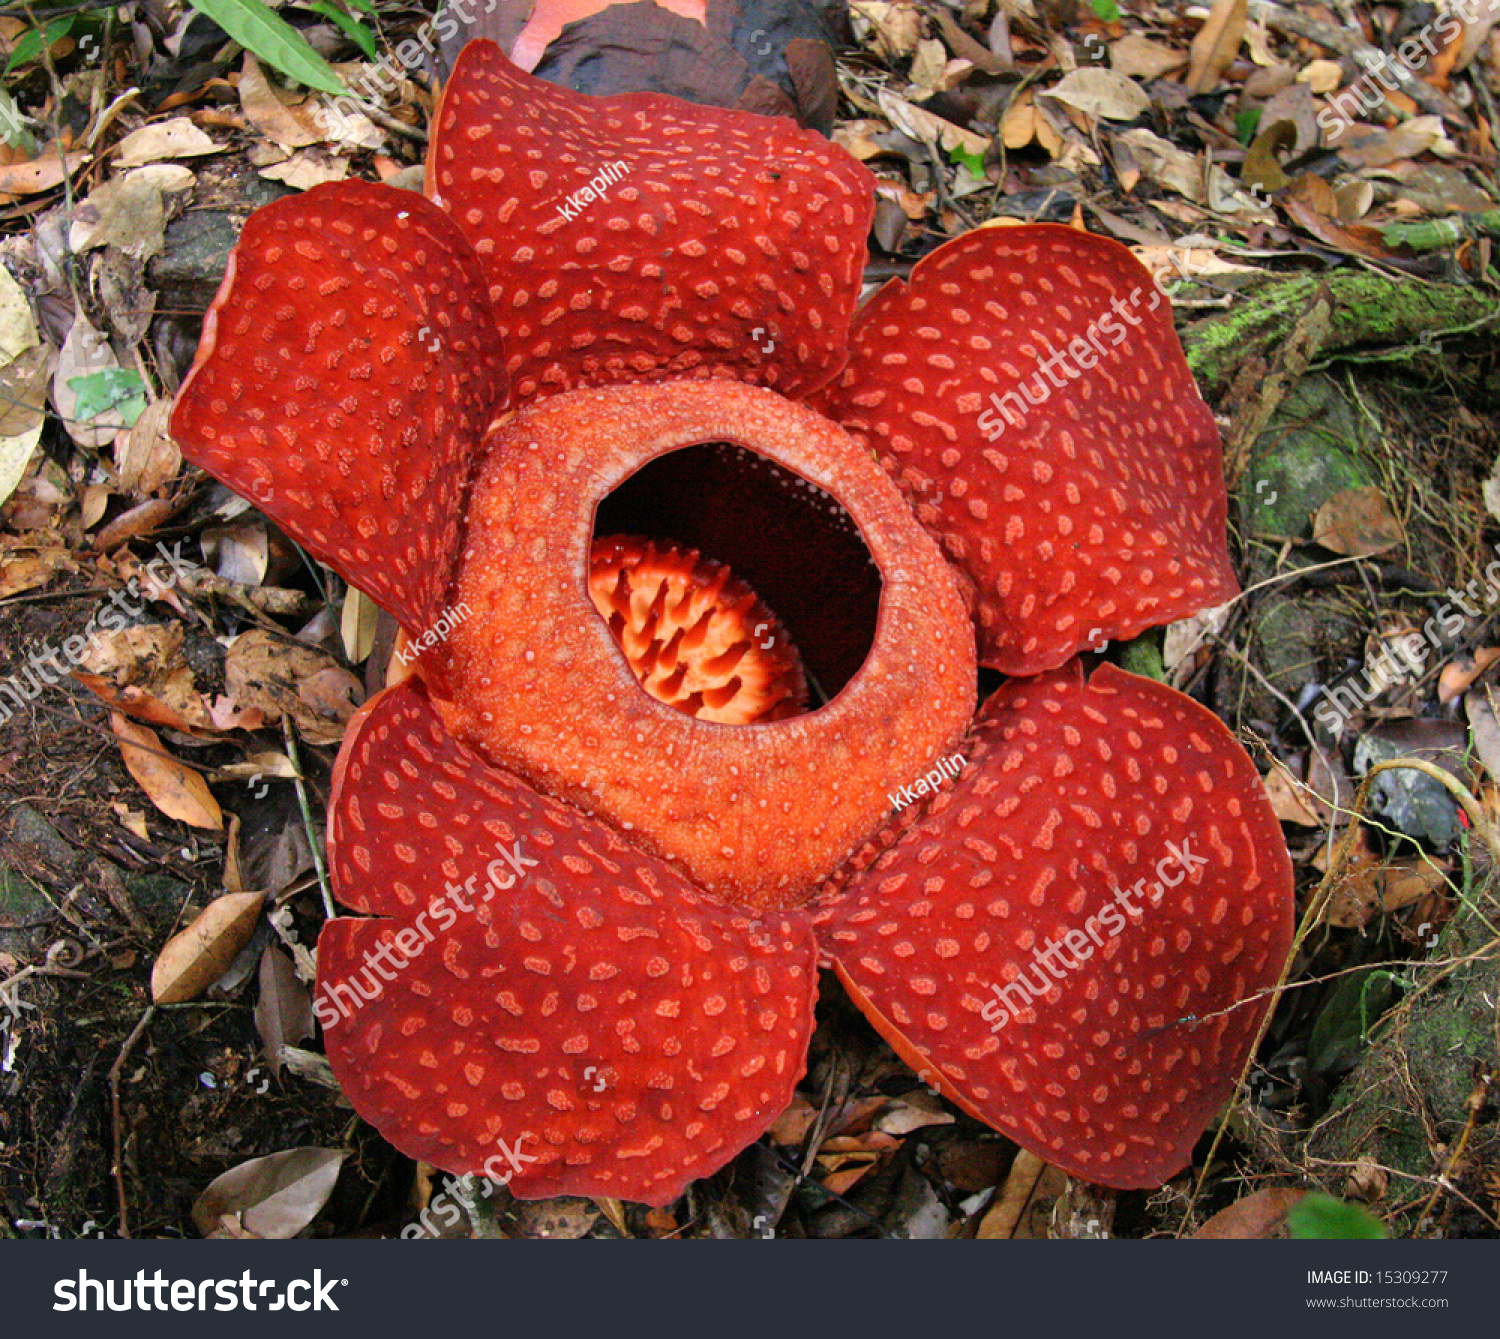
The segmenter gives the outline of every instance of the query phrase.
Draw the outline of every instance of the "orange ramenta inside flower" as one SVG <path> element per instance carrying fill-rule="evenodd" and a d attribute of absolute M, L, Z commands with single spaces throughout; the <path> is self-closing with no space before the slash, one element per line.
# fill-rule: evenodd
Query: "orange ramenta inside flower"
<path fill-rule="evenodd" d="M 640 683 L 651 696 L 693 717 L 737 726 L 801 715 L 807 708 L 806 681 L 798 655 L 781 624 L 750 587 L 723 565 L 681 545 L 630 536 L 616 536 L 593 541 L 588 593 Z"/>

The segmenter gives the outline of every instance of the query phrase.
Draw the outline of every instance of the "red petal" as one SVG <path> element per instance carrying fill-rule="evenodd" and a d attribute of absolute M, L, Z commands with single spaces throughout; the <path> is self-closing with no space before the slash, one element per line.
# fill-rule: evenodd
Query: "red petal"
<path fill-rule="evenodd" d="M 330 921 L 320 938 L 317 1010 L 334 1072 L 356 1109 L 401 1151 L 453 1172 L 505 1172 L 501 1143 L 523 1155 L 510 1189 L 525 1199 L 572 1193 L 668 1204 L 690 1180 L 714 1171 L 759 1135 L 788 1102 L 804 1065 L 816 991 L 815 950 L 806 916 L 769 914 L 752 921 L 707 901 L 676 871 L 627 845 L 609 829 L 485 764 L 446 734 L 416 680 L 367 703 L 350 724 L 335 776 L 329 833 L 335 888 L 344 904 L 391 919 Z M 404 935 L 411 951 L 392 949 L 382 974 L 366 965 L 365 954 Z M 383 994 L 367 1004 L 347 986 L 352 977 Z M 502 849 L 518 853 L 526 877 L 520 883 Z"/>
<path fill-rule="evenodd" d="M 170 425 L 186 456 L 252 500 L 299 542 L 415 630 L 425 627 L 441 610 L 458 547 L 460 502 L 492 407 L 505 393 L 498 345 L 476 260 L 452 222 L 418 194 L 364 183 L 327 184 L 272 204 L 251 215 L 208 316 L 193 370 L 179 396 Z"/>
<path fill-rule="evenodd" d="M 1219 435 L 1186 365 L 1167 304 L 1147 271 L 1120 244 L 1066 227 L 1034 225 L 976 230 L 943 245 L 914 267 L 909 284 L 893 280 L 866 305 L 854 324 L 849 367 L 814 403 L 876 448 L 930 529 L 978 585 L 981 664 L 1024 676 L 1058 666 L 1082 648 L 1129 636 L 1229 599 L 1238 589 L 1226 555 L 1226 500 Z M 1019 427 L 995 409 L 996 400 L 1025 412 Z M 1033 406 L 1018 390 L 1025 383 L 1041 401 Z M 1059 388 L 1043 374 L 1038 359 L 1048 360 Z"/>
<path fill-rule="evenodd" d="M 492 42 L 477 41 L 461 53 L 434 117 L 427 194 L 449 210 L 479 252 L 505 338 L 516 402 L 574 387 L 688 374 L 749 380 L 798 396 L 826 382 L 844 363 L 848 328 L 861 280 L 873 202 L 871 174 L 847 154 L 793 123 L 639 92 L 594 99 L 517 72 Z M 593 200 L 580 195 L 595 180 L 601 183 Z"/>
<path fill-rule="evenodd" d="M 981 712 L 959 777 L 824 911 L 823 945 L 859 1006 L 914 1068 L 937 1066 L 944 1089 L 975 1115 L 1073 1175 L 1116 1187 L 1158 1186 L 1187 1162 L 1196 1139 L 1229 1096 L 1268 1003 L 1256 994 L 1274 985 L 1292 942 L 1291 862 L 1255 768 L 1223 724 L 1202 706 L 1164 686 L 1103 665 L 1085 686 L 1076 660 L 1064 669 L 998 690 Z M 1051 985 L 1029 1000 L 1013 983 L 1022 975 Z M 1033 954 L 1046 950 L 1059 969 L 1050 975 Z"/>

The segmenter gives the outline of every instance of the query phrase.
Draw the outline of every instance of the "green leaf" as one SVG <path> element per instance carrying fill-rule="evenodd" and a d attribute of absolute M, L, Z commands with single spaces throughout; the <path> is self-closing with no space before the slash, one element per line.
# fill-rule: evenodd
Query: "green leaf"
<path fill-rule="evenodd" d="M 115 409 L 126 427 L 133 427 L 147 406 L 146 386 L 137 372 L 127 369 L 111 368 L 70 378 L 67 384 L 78 396 L 75 412 L 79 421 L 87 422 Z"/>
<path fill-rule="evenodd" d="M 1091 0 L 1091 7 L 1096 16 L 1103 22 L 1112 23 L 1120 21 L 1121 17 L 1121 12 L 1114 0 Z"/>
<path fill-rule="evenodd" d="M 77 16 L 70 14 L 53 19 L 44 29 L 32 29 L 25 33 L 15 45 L 3 71 L 7 74 L 17 67 L 35 60 L 40 56 L 45 44 L 48 48 L 70 32 Z"/>
<path fill-rule="evenodd" d="M 259 0 L 188 0 L 190 5 L 214 22 L 233 40 L 282 74 L 316 90 L 332 94 L 345 93 L 347 89 L 336 72 L 322 59 L 296 30 Z"/>
<path fill-rule="evenodd" d="M 1259 107 L 1242 109 L 1235 115 L 1236 134 L 1238 141 L 1248 146 L 1256 136 L 1263 109 Z"/>
<path fill-rule="evenodd" d="M 1289 1212 L 1287 1220 L 1292 1239 L 1385 1239 L 1388 1233 L 1383 1223 L 1363 1208 L 1321 1193 L 1309 1193 Z"/>
<path fill-rule="evenodd" d="M 961 145 L 956 145 L 948 150 L 948 155 L 951 162 L 964 166 L 977 179 L 982 182 L 986 180 L 983 155 L 966 149 Z"/>
<path fill-rule="evenodd" d="M 343 30 L 348 37 L 356 43 L 370 60 L 378 60 L 378 51 L 375 37 L 365 26 L 352 18 L 327 0 L 312 0 L 306 7 L 327 17 Z"/>

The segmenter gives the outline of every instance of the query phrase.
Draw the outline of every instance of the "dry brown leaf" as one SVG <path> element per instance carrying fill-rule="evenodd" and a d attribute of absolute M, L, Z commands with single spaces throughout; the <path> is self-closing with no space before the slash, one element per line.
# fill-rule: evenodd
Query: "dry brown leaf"
<path fill-rule="evenodd" d="M 1313 539 L 1319 544 L 1338 554 L 1349 556 L 1369 556 L 1387 551 L 1403 542 L 1404 531 L 1377 486 L 1336 491 L 1315 513 L 1313 523 Z"/>
<path fill-rule="evenodd" d="M 186 116 L 145 126 L 124 137 L 116 148 L 116 167 L 139 166 L 168 159 L 199 156 L 221 152 L 226 147 L 215 142 Z"/>
<path fill-rule="evenodd" d="M 1297 74 L 1296 81 L 1307 85 L 1314 94 L 1327 94 L 1339 88 L 1343 78 L 1342 67 L 1335 61 L 1324 59 L 1315 59 Z"/>
<path fill-rule="evenodd" d="M 318 146 L 299 150 L 288 161 L 261 169 L 259 175 L 268 180 L 281 182 L 295 189 L 304 191 L 318 185 L 347 179 L 350 169 L 349 159 L 332 155 Z"/>
<path fill-rule="evenodd" d="M 938 146 L 946 152 L 958 147 L 971 154 L 984 154 L 991 144 L 989 139 L 943 119 L 898 97 L 887 88 L 881 87 L 877 99 L 880 109 L 895 127 L 919 142 Z"/>
<path fill-rule="evenodd" d="M 247 51 L 244 55 L 238 87 L 241 107 L 250 123 L 266 137 L 289 150 L 320 143 L 324 137 L 313 120 L 309 99 L 293 105 L 271 86 L 255 57 Z"/>
<path fill-rule="evenodd" d="M 117 410 L 107 410 L 86 422 L 77 419 L 76 414 L 79 392 L 69 384 L 73 379 L 102 371 L 119 369 L 119 362 L 106 336 L 80 315 L 74 321 L 59 353 L 52 381 L 52 400 L 68 434 L 78 446 L 95 449 L 113 443 L 116 434 L 127 426 Z"/>
<path fill-rule="evenodd" d="M 1054 1199 L 1066 1188 L 1066 1177 L 1062 1172 L 1027 1150 L 1021 1149 L 1013 1161 L 1005 1182 L 981 1221 L 976 1233 L 976 1239 L 1035 1239 L 1046 1235 L 1045 1226 L 1034 1221 L 1039 1203 Z"/>
<path fill-rule="evenodd" d="M 197 998 L 226 972 L 254 933 L 264 904 L 264 894 L 252 891 L 225 894 L 212 901 L 187 927 L 172 937 L 163 947 L 154 964 L 151 979 L 152 999 L 157 1004 L 183 1003 Z"/>
<path fill-rule="evenodd" d="M 202 776 L 169 755 L 154 732 L 129 720 L 119 712 L 111 711 L 111 726 L 118 740 L 126 767 L 158 809 L 170 817 L 199 828 L 223 830 L 222 812 Z"/>
<path fill-rule="evenodd" d="M 1467 693 L 1463 699 L 1475 750 L 1481 762 L 1492 778 L 1500 780 L 1500 722 L 1497 718 L 1494 704 L 1487 693 L 1475 690 Z"/>
<path fill-rule="evenodd" d="M 1465 654 L 1456 657 L 1446 665 L 1440 673 L 1437 694 L 1439 702 L 1445 705 L 1464 694 L 1492 663 L 1500 658 L 1500 648 L 1492 647 L 1477 648 L 1472 656 Z"/>
<path fill-rule="evenodd" d="M 1049 98 L 1077 110 L 1090 117 L 1121 121 L 1132 121 L 1150 108 L 1150 98 L 1134 81 L 1116 71 L 1100 68 L 1086 67 L 1072 71 L 1054 86 L 1038 93 L 1039 97 Z"/>
<path fill-rule="evenodd" d="M 215 1178 L 192 1207 L 193 1220 L 205 1237 L 251 1236 L 262 1239 L 284 1240 L 293 1238 L 311 1223 L 331 1197 L 345 1153 L 333 1149 L 304 1147 L 246 1161 Z"/>
<path fill-rule="evenodd" d="M 90 161 L 92 155 L 84 152 L 72 152 L 61 156 L 51 144 L 44 146 L 35 160 L 0 167 L 0 199 L 27 196 L 50 190 L 60 185 L 66 177 Z"/>
<path fill-rule="evenodd" d="M 1148 81 L 1159 78 L 1187 64 L 1189 59 L 1188 53 L 1179 50 L 1134 34 L 1128 34 L 1110 44 L 1110 57 L 1112 69 L 1123 75 Z"/>
<path fill-rule="evenodd" d="M 1191 61 L 1186 83 L 1192 93 L 1204 93 L 1216 87 L 1237 54 L 1247 28 L 1248 0 L 1216 0 L 1209 16 L 1191 44 Z"/>
<path fill-rule="evenodd" d="M 120 438 L 116 447 L 116 462 L 122 485 L 137 496 L 146 496 L 162 490 L 176 477 L 182 462 L 180 450 L 167 429 L 174 401 L 169 398 L 162 398 L 152 402 L 129 431 Z"/>
<path fill-rule="evenodd" d="M 363 696 L 363 684 L 326 651 L 255 628 L 241 635 L 230 647 L 225 662 L 225 682 L 230 696 L 242 709 L 260 708 L 269 724 L 277 722 L 284 713 L 291 715 L 304 737 L 314 744 L 336 744 L 342 737 L 344 726 Z"/>
<path fill-rule="evenodd" d="M 285 1046 L 310 1038 L 315 1030 L 310 991 L 297 977 L 291 958 L 272 943 L 263 950 L 259 966 L 259 995 L 254 1013 L 257 1030 L 263 1044 L 264 1053 L 273 1072 L 279 1073 Z"/>
<path fill-rule="evenodd" d="M 1315 799 L 1304 785 L 1279 760 L 1273 760 L 1271 769 L 1263 779 L 1263 785 L 1277 818 L 1282 821 L 1306 827 L 1321 827 L 1323 822 L 1315 806 Z"/>
<path fill-rule="evenodd" d="M 1305 1197 L 1306 1191 L 1288 1188 L 1268 1188 L 1244 1197 L 1214 1215 L 1193 1234 L 1194 1239 L 1221 1240 L 1287 1238 L 1286 1215 Z"/>

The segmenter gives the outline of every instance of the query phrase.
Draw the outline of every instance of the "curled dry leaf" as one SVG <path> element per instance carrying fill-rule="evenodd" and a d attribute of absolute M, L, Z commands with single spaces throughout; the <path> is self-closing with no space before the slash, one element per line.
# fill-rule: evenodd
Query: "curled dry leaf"
<path fill-rule="evenodd" d="M 169 816 L 196 827 L 220 831 L 223 826 L 222 812 L 202 776 L 169 755 L 156 734 L 145 726 L 136 724 L 117 711 L 111 711 L 111 726 L 118 740 L 126 767 L 158 809 Z"/>
<path fill-rule="evenodd" d="M 242 108 L 248 121 L 266 137 L 288 150 L 320 143 L 324 137 L 312 119 L 309 99 L 295 105 L 283 98 L 267 79 L 255 57 L 247 51 L 244 55 L 238 88 Z"/>
<path fill-rule="evenodd" d="M 290 1240 L 307 1227 L 326 1204 L 334 1188 L 344 1156 L 342 1151 L 304 1146 L 244 1162 L 217 1177 L 193 1205 L 194 1222 L 205 1236 L 215 1238 L 250 1234 L 261 1239 Z"/>
<path fill-rule="evenodd" d="M 262 1041 L 265 1055 L 274 1072 L 279 1072 L 285 1046 L 312 1037 L 314 1028 L 311 996 L 305 984 L 298 979 L 291 958 L 272 944 L 263 950 L 259 965 L 259 995 L 254 1013 L 257 1031 Z"/>
<path fill-rule="evenodd" d="M 198 998 L 206 989 L 223 976 L 253 934 L 265 901 L 262 892 L 227 893 L 215 899 L 184 929 L 167 941 L 153 966 L 151 984 L 153 1001 L 158 1004 L 181 1003 Z"/>
<path fill-rule="evenodd" d="M 1378 487 L 1370 486 L 1335 492 L 1316 512 L 1313 523 L 1313 537 L 1316 542 L 1336 553 L 1349 556 L 1369 556 L 1387 551 L 1403 542 L 1404 532 Z"/>
<path fill-rule="evenodd" d="M 363 684 L 329 654 L 317 648 L 281 638 L 258 628 L 242 634 L 231 646 L 225 660 L 225 682 L 231 696 L 243 708 L 259 707 L 268 723 L 278 722 L 283 714 L 290 714 L 303 736 L 315 745 L 337 743 L 342 737 L 345 724 L 363 697 Z"/>
<path fill-rule="evenodd" d="M 176 476 L 181 467 L 181 453 L 167 429 L 173 404 L 171 398 L 160 398 L 151 403 L 132 428 L 119 439 L 116 449 L 117 467 L 123 487 L 140 498 L 165 488 Z"/>

